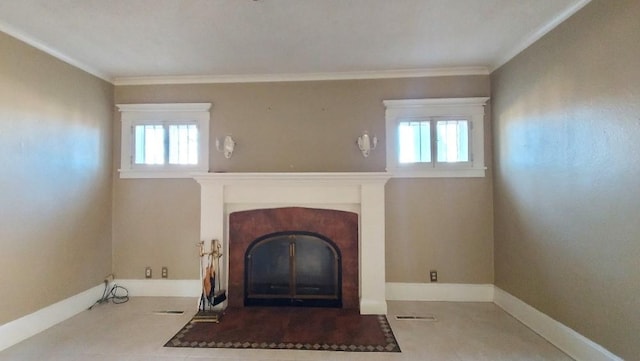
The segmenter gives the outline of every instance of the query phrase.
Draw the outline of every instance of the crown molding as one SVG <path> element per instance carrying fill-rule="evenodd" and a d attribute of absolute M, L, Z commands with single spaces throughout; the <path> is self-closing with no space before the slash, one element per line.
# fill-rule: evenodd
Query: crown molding
<path fill-rule="evenodd" d="M 528 35 L 522 39 L 522 41 L 508 51 L 502 56 L 498 58 L 494 65 L 490 68 L 490 73 L 496 70 L 530 46 L 567 19 L 592 1 L 590 0 L 580 0 L 568 8 L 550 21 Z"/>
<path fill-rule="evenodd" d="M 294 73 L 272 74 L 252 74 L 189 76 L 159 76 L 137 77 L 116 77 L 112 83 L 117 86 L 136 85 L 186 84 L 236 83 L 265 82 L 317 81 L 333 80 L 377 79 L 452 76 L 479 75 L 489 75 L 489 68 L 482 66 L 468 67 L 433 68 L 417 69 L 409 69 L 373 71 L 339 72 L 315 73 Z"/>
<path fill-rule="evenodd" d="M 106 74 L 94 68 L 72 58 L 63 53 L 44 44 L 38 40 L 8 24 L 0 22 L 0 32 L 3 32 L 37 49 L 44 52 L 53 57 L 70 65 L 108 82 L 113 84 L 113 80 Z"/>

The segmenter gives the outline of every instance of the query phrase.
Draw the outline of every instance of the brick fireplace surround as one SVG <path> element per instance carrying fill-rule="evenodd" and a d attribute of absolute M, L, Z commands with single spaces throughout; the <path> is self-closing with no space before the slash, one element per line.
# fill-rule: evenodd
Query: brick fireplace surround
<path fill-rule="evenodd" d="M 259 210 L 271 210 L 265 214 L 272 214 L 278 209 L 284 209 L 285 213 L 279 217 L 295 217 L 294 225 L 304 226 L 303 218 L 297 218 L 321 209 L 351 212 L 358 215 L 357 271 L 358 295 L 348 293 L 356 293 L 353 286 L 350 291 L 343 283 L 343 300 L 346 305 L 359 307 L 361 314 L 386 314 L 387 310 L 385 295 L 385 230 L 384 187 L 389 177 L 388 173 L 370 172 L 363 173 L 207 173 L 194 175 L 195 180 L 201 185 L 201 240 L 219 239 L 223 246 L 222 287 L 228 289 L 230 302 L 240 302 L 243 296 L 242 285 L 237 285 L 237 276 L 234 271 L 230 279 L 229 269 L 235 270 L 239 267 L 236 263 L 245 261 L 238 259 L 238 249 L 230 252 L 229 235 L 229 217 L 233 212 Z M 273 229 L 278 232 L 282 226 L 273 224 L 263 230 Z M 321 232 L 311 226 L 307 231 Z M 259 214 L 263 213 L 243 212 L 244 215 Z M 343 282 L 350 282 L 343 272 Z M 257 222 L 264 227 L 264 221 Z"/>
<path fill-rule="evenodd" d="M 357 213 L 333 210 L 296 207 L 281 208 L 259 209 L 232 213 L 229 217 L 229 276 L 228 280 L 229 306 L 234 307 L 242 307 L 244 303 L 244 296 L 245 252 L 253 241 L 262 236 L 278 232 L 293 231 L 306 231 L 320 234 L 331 239 L 341 252 L 342 276 L 342 294 L 343 308 L 359 308 L 358 281 L 358 220 Z"/>

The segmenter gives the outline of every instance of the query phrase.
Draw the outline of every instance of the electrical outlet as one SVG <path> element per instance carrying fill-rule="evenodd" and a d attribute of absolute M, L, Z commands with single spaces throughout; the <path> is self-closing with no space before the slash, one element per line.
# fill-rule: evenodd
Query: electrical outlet
<path fill-rule="evenodd" d="M 151 267 L 146 267 L 145 270 L 145 278 L 152 278 L 152 271 Z"/>
<path fill-rule="evenodd" d="M 435 270 L 431 270 L 429 273 L 430 277 L 430 281 L 433 282 L 438 282 L 438 278 L 437 271 Z"/>
<path fill-rule="evenodd" d="M 168 279 L 168 267 L 164 266 L 165 267 L 162 267 L 161 273 L 161 277 L 166 279 L 167 277 Z"/>

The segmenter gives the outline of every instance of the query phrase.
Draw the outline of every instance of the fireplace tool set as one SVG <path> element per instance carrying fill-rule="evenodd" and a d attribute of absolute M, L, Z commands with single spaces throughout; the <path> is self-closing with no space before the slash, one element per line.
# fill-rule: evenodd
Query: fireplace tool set
<path fill-rule="evenodd" d="M 213 309 L 213 307 L 225 301 L 227 297 L 226 290 L 221 289 L 220 276 L 220 258 L 222 257 L 221 246 L 218 240 L 212 240 L 210 246 L 210 252 L 206 252 L 205 241 L 199 242 L 201 271 L 203 282 L 201 295 L 199 305 L 199 311 L 193 321 L 202 322 L 219 322 L 222 313 Z"/>

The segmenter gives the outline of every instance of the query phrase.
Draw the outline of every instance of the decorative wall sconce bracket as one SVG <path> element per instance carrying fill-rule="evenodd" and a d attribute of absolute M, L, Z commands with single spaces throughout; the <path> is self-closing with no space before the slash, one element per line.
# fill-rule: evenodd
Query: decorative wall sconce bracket
<path fill-rule="evenodd" d="M 218 138 L 216 138 L 216 148 L 219 152 L 223 152 L 224 156 L 228 159 L 232 156 L 236 143 L 230 135 L 226 135 L 223 140 L 222 144 Z"/>
<path fill-rule="evenodd" d="M 367 158 L 370 154 L 370 151 L 375 149 L 377 146 L 377 142 L 378 140 L 376 136 L 370 137 L 367 131 L 364 131 L 362 136 L 358 137 L 357 142 L 357 144 L 359 148 L 362 153 L 363 157 Z"/>

